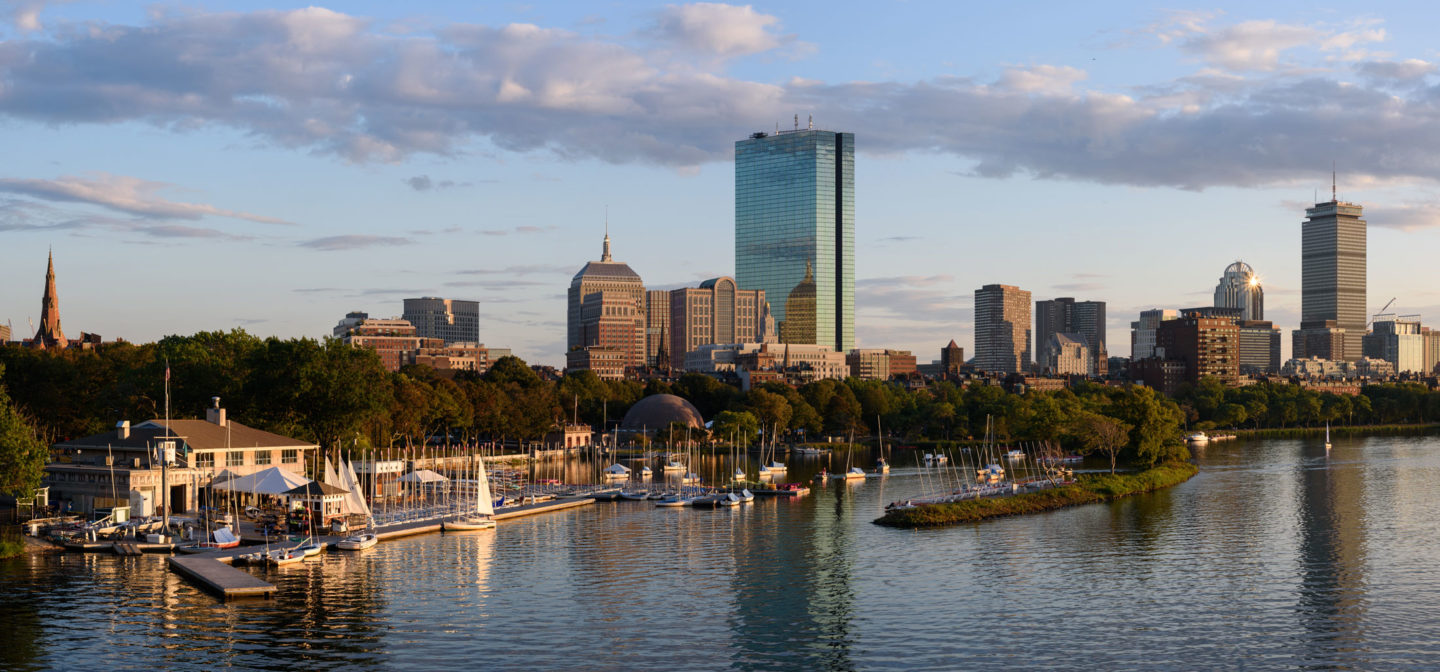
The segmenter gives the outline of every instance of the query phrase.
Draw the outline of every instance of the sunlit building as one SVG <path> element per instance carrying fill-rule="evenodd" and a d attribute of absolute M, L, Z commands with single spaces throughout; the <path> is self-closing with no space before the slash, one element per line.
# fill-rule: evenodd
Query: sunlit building
<path fill-rule="evenodd" d="M 796 128 L 771 134 L 760 132 L 735 143 L 735 278 L 740 289 L 763 290 L 770 302 L 782 342 L 825 345 L 842 354 L 854 345 L 854 134 L 799 127 L 797 116 Z"/>
<path fill-rule="evenodd" d="M 1029 371 L 1032 363 L 1031 335 L 1031 292 L 1007 285 L 991 284 L 974 291 L 975 352 L 974 365 L 982 371 L 993 373 L 1013 373 Z"/>
<path fill-rule="evenodd" d="M 1226 267 L 1214 292 L 1214 306 L 1240 309 L 1240 320 L 1263 320 L 1263 290 L 1260 283 L 1260 279 L 1251 266 L 1242 261 L 1237 261 Z"/>
<path fill-rule="evenodd" d="M 1297 352 L 1294 356 L 1298 358 L 1317 356 L 1328 359 L 1354 361 L 1362 355 L 1362 336 L 1366 332 L 1367 240 L 1367 225 L 1361 205 L 1339 201 L 1332 188 L 1332 201 L 1317 204 L 1306 210 L 1307 219 L 1302 224 L 1302 242 L 1301 325 L 1294 338 L 1295 344 L 1306 348 L 1304 354 Z"/>

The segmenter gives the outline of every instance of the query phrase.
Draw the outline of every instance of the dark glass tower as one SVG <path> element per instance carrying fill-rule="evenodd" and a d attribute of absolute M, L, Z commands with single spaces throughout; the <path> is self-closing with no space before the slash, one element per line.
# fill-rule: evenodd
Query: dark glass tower
<path fill-rule="evenodd" d="M 758 133 L 736 143 L 735 226 L 736 281 L 741 289 L 764 289 L 784 342 L 824 344 L 843 352 L 854 348 L 854 134 L 799 128 L 770 135 Z"/>

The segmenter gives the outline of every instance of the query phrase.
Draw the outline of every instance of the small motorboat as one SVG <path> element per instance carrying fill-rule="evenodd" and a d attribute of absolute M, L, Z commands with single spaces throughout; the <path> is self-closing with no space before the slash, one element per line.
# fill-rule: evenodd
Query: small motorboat
<path fill-rule="evenodd" d="M 726 493 L 718 498 L 715 503 L 715 507 L 728 507 L 739 506 L 742 501 L 740 497 L 733 493 Z"/>
<path fill-rule="evenodd" d="M 307 557 L 303 551 L 298 548 L 278 550 L 271 552 L 265 559 L 266 563 L 271 566 L 285 566 L 301 562 Z"/>
<path fill-rule="evenodd" d="M 676 494 L 672 494 L 659 498 L 656 502 L 656 507 L 667 507 L 667 508 L 688 506 L 692 503 L 694 498 L 686 497 Z"/>
<path fill-rule="evenodd" d="M 310 541 L 299 546 L 294 549 L 301 552 L 307 557 L 312 557 L 317 556 L 325 550 L 328 544 L 321 542 Z"/>
<path fill-rule="evenodd" d="M 365 550 L 374 546 L 378 543 L 378 536 L 372 533 L 363 533 L 357 535 L 351 536 L 336 543 L 337 548 L 342 550 L 353 551 Z"/>
<path fill-rule="evenodd" d="M 1006 458 L 1012 460 L 1020 460 L 1024 458 L 1025 454 L 1022 450 L 1016 449 L 1012 449 L 1006 453 Z"/>
<path fill-rule="evenodd" d="M 742 503 L 754 502 L 755 496 L 752 492 L 747 489 L 742 489 L 738 495 Z"/>
<path fill-rule="evenodd" d="M 837 474 L 831 477 L 835 480 L 842 480 L 846 481 L 855 480 L 862 480 L 866 478 L 866 475 L 864 471 L 858 467 L 853 467 L 842 474 Z"/>
<path fill-rule="evenodd" d="M 1209 442 L 1209 437 L 1202 431 L 1197 431 L 1186 436 L 1187 443 L 1198 444 L 1205 444 Z"/>

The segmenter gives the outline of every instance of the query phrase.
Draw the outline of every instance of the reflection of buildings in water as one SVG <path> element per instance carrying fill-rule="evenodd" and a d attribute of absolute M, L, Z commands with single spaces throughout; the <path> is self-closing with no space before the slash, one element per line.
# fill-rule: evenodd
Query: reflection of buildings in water
<path fill-rule="evenodd" d="M 1354 655 L 1363 647 L 1364 639 L 1366 536 L 1363 504 L 1366 500 L 1365 467 L 1361 464 L 1328 463 L 1322 467 L 1302 468 L 1299 473 L 1299 568 L 1298 603 L 1300 623 L 1308 633 L 1308 648 L 1300 655 L 1326 664 L 1335 663 L 1337 655 Z"/>
<path fill-rule="evenodd" d="M 760 500 L 735 543 L 736 568 L 732 580 L 736 597 L 736 611 L 730 620 L 736 649 L 732 656 L 753 663 L 772 660 L 794 665 L 796 652 L 806 653 L 805 669 L 849 669 L 854 633 L 855 592 L 852 586 L 854 522 L 845 509 L 843 495 L 834 502 L 834 515 L 829 515 L 821 508 L 829 505 L 829 492 L 821 491 L 800 500 Z"/>

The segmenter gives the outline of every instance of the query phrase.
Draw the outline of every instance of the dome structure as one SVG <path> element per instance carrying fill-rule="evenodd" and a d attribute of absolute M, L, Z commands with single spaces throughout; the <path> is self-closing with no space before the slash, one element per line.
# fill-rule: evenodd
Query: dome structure
<path fill-rule="evenodd" d="M 1236 261 L 1225 268 L 1225 274 L 1234 274 L 1247 276 L 1254 276 L 1254 269 L 1248 264 L 1242 261 Z"/>
<path fill-rule="evenodd" d="M 696 408 L 688 401 L 678 396 L 670 394 L 659 394 L 645 397 L 631 407 L 622 420 L 620 428 L 624 430 L 638 431 L 662 428 L 673 422 L 680 422 L 696 428 L 701 428 L 705 425 L 703 418 Z"/>

